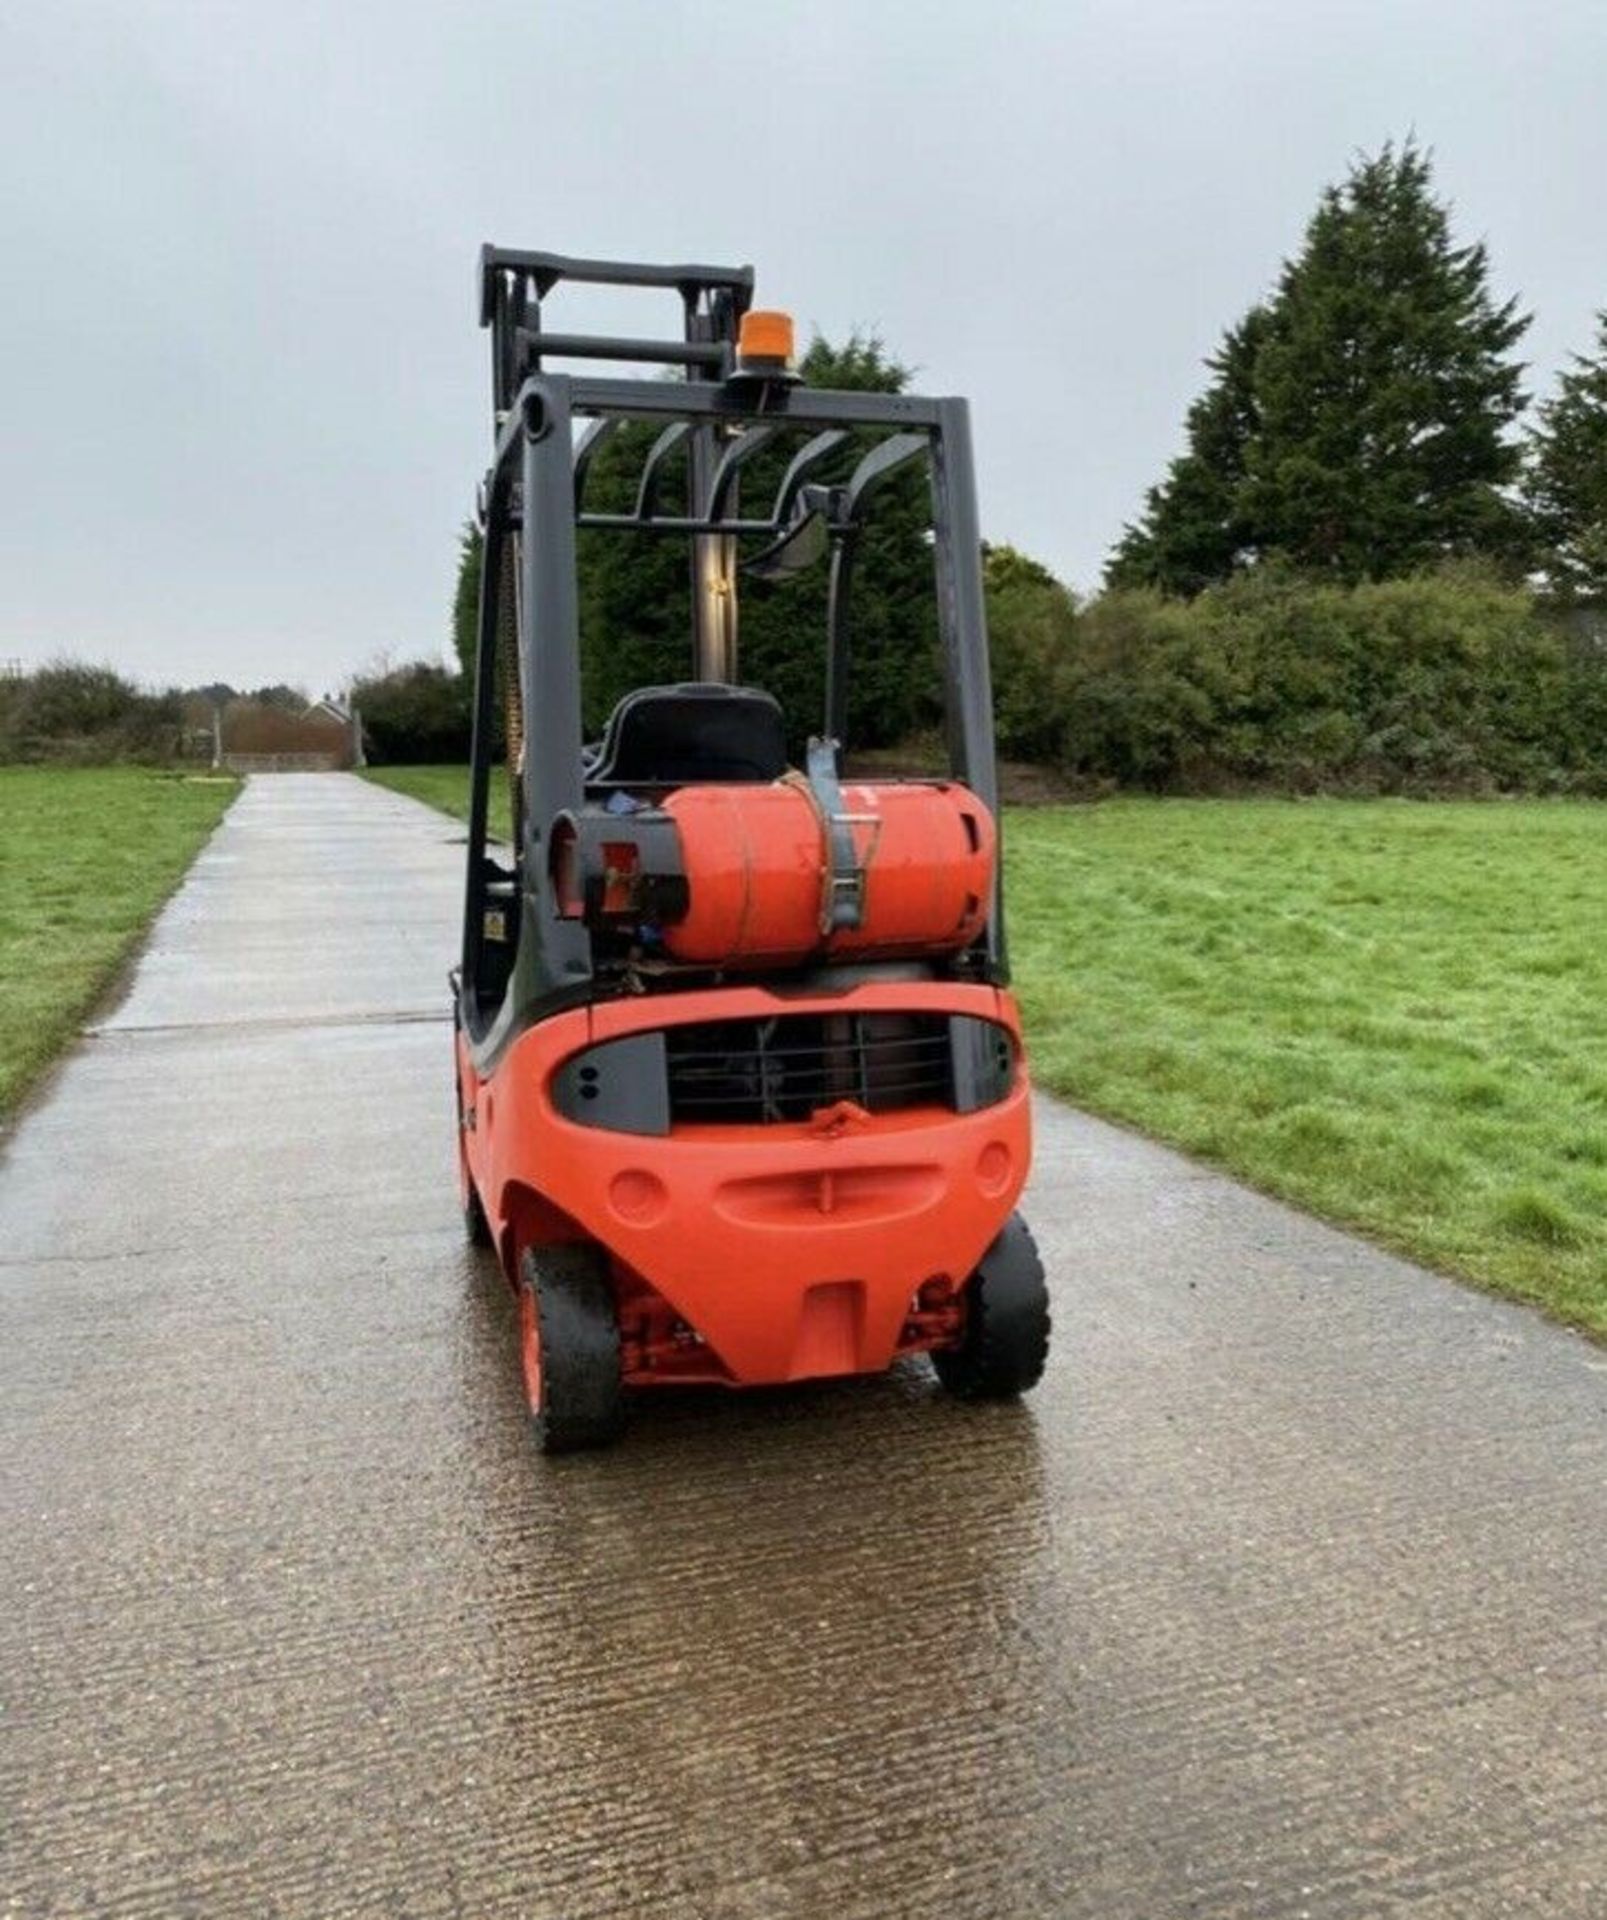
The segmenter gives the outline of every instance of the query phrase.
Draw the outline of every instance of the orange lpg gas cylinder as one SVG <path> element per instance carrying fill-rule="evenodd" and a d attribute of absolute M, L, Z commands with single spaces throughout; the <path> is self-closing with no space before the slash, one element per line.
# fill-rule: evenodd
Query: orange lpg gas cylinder
<path fill-rule="evenodd" d="M 864 877 L 859 925 L 831 929 L 832 833 L 814 796 L 801 781 L 769 785 L 695 785 L 670 793 L 660 804 L 676 824 L 687 885 L 687 911 L 661 929 L 665 947 L 677 960 L 697 964 L 744 965 L 823 954 L 893 957 L 959 949 L 977 936 L 990 908 L 996 835 L 990 812 L 970 791 L 956 784 L 848 784 L 841 789 L 843 813 L 838 818 L 853 840 L 854 866 Z"/>

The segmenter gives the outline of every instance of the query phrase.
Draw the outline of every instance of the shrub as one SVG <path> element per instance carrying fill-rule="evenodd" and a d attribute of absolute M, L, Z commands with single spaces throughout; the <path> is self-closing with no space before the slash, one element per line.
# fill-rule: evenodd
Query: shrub
<path fill-rule="evenodd" d="M 470 745 L 469 689 L 461 676 L 430 662 L 417 662 L 377 672 L 353 682 L 350 699 L 361 715 L 368 757 L 380 764 L 447 762 L 466 760 Z"/>
<path fill-rule="evenodd" d="M 1219 667 L 1191 630 L 1189 606 L 1143 590 L 1106 594 L 1079 617 L 1073 656 L 1062 678 L 1064 709 L 1062 765 L 1074 775 L 1165 788 L 1201 771 L 1212 755 L 1221 696 Z"/>
<path fill-rule="evenodd" d="M 1076 631 L 1076 606 L 1073 597 L 1049 572 L 1003 547 L 986 553 L 986 599 L 992 662 L 995 719 L 999 745 L 1004 754 L 1026 760 L 1053 761 L 1060 759 L 1065 743 L 1064 677 L 1072 656 Z"/>

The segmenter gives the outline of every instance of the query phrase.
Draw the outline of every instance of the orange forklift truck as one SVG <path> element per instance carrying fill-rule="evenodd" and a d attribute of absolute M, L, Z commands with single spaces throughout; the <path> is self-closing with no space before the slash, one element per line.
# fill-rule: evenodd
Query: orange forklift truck
<path fill-rule="evenodd" d="M 524 1385 L 539 1447 L 553 1453 L 612 1441 L 634 1391 L 699 1382 L 741 1387 L 883 1371 L 899 1356 L 927 1352 L 944 1387 L 966 1399 L 1014 1397 L 1037 1382 L 1046 1361 L 1050 1316 L 1041 1262 L 1016 1205 L 1030 1162 L 1029 1096 L 1017 1008 L 1006 988 L 989 670 L 968 409 L 962 400 L 810 389 L 791 370 L 791 321 L 751 309 L 753 270 L 608 262 L 486 247 L 480 259 L 481 323 L 492 331 L 496 451 L 479 499 L 483 543 L 462 964 L 454 976 L 459 1181 L 469 1236 L 496 1253 L 516 1294 Z M 844 777 L 854 550 L 884 481 L 915 463 L 927 467 L 950 775 L 862 781 Z M 576 553 L 581 530 L 685 543 L 691 568 L 691 680 L 627 693 L 593 745 L 583 742 Z M 828 580 L 825 650 L 824 714 L 797 768 L 777 701 L 738 678 L 737 588 L 744 575 L 775 582 L 814 565 Z M 661 290 L 681 303 L 680 339 L 598 337 L 546 329 L 542 304 L 564 283 Z M 587 506 L 587 477 L 597 451 L 628 422 L 654 430 L 628 512 Z M 505 748 L 512 786 L 511 857 L 489 835 L 491 773 Z M 671 367 L 680 377 L 597 377 L 548 369 L 571 360 Z M 763 502 L 741 500 L 742 469 L 770 473 Z M 684 468 L 684 504 L 665 510 L 660 480 Z"/>

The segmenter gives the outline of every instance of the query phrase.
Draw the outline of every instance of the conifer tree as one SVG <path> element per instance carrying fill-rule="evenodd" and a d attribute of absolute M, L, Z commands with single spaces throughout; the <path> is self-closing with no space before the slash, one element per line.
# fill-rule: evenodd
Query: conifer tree
<path fill-rule="evenodd" d="M 871 747 L 895 742 L 939 718 L 942 712 L 929 477 L 924 461 L 896 473 L 872 498 L 857 546 L 848 605 L 851 653 L 848 736 L 852 746 Z M 746 579 L 740 585 L 739 650 L 743 680 L 768 689 L 780 700 L 796 742 L 824 725 L 827 595 L 824 563 L 781 585 Z M 906 391 L 912 371 L 892 357 L 879 337 L 855 332 L 839 345 L 816 336 L 799 364 L 805 382 L 816 388 L 891 393 Z M 767 509 L 793 448 L 788 446 L 754 460 L 743 498 Z M 845 482 L 877 437 L 858 432 L 811 477 L 826 483 Z"/>
<path fill-rule="evenodd" d="M 1495 302 L 1484 245 L 1456 245 L 1447 210 L 1433 195 L 1430 157 L 1410 142 L 1359 161 L 1341 186 L 1325 189 L 1297 257 L 1285 265 L 1272 298 L 1229 335 L 1211 364 L 1216 378 L 1189 414 L 1189 445 L 1112 556 L 1108 579 L 1186 595 L 1249 564 L 1275 559 L 1305 571 L 1346 579 L 1391 577 L 1469 553 L 1514 563 L 1522 558 L 1525 520 L 1510 494 L 1521 460 L 1511 429 L 1524 404 L 1520 365 L 1510 357 L 1529 322 L 1512 301 Z"/>
<path fill-rule="evenodd" d="M 1539 566 L 1553 590 L 1567 597 L 1607 598 L 1607 312 L 1599 314 L 1595 354 L 1573 356 L 1573 366 L 1562 374 L 1556 395 L 1539 408 L 1539 425 L 1531 437 L 1524 492 L 1532 518 Z"/>
<path fill-rule="evenodd" d="M 1253 380 L 1256 353 L 1268 323 L 1265 308 L 1255 307 L 1225 337 L 1206 363 L 1215 379 L 1188 411 L 1186 452 L 1173 461 L 1164 482 L 1148 491 L 1144 518 L 1126 529 L 1107 570 L 1107 583 L 1116 587 L 1146 586 L 1186 597 L 1227 576 L 1241 563 L 1248 535 L 1239 506 L 1246 448 L 1256 429 L 1256 408 Z"/>
<path fill-rule="evenodd" d="M 459 538 L 459 557 L 452 612 L 452 642 L 466 686 L 472 686 L 476 661 L 480 586 L 483 563 L 483 534 L 472 519 L 462 525 Z"/>
<path fill-rule="evenodd" d="M 1522 517 L 1509 496 L 1522 456 L 1509 430 L 1525 403 L 1519 365 L 1508 357 L 1529 323 L 1512 299 L 1497 305 L 1490 291 L 1487 250 L 1453 243 L 1447 209 L 1432 196 L 1430 158 L 1410 142 L 1358 163 L 1343 186 L 1325 191 L 1298 258 L 1284 269 L 1273 305 L 1274 323 L 1257 356 L 1254 375 L 1257 424 L 1246 453 L 1247 479 L 1239 497 L 1257 552 L 1279 554 L 1301 568 L 1351 578 L 1390 578 L 1463 553 L 1513 560 L 1521 551 Z"/>

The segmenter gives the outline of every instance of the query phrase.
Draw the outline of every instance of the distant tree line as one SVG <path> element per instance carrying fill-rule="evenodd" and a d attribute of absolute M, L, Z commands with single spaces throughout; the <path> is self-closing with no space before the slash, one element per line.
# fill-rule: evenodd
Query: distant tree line
<path fill-rule="evenodd" d="M 1492 292 L 1486 248 L 1457 243 L 1425 152 L 1410 141 L 1361 159 L 1320 198 L 1299 251 L 1206 361 L 1209 379 L 1184 420 L 1184 444 L 1112 551 L 1101 593 L 1083 604 L 1040 563 L 1004 545 L 984 551 L 998 728 L 1004 750 L 1090 786 L 1607 789 L 1607 319 L 1530 417 L 1517 352 L 1529 318 Z M 852 744 L 874 749 L 932 732 L 942 714 L 926 481 L 911 471 L 881 494 L 859 550 L 853 593 Z M 143 691 L 108 667 L 61 662 L 0 681 L 0 758 L 165 759 L 201 752 L 213 710 L 248 711 L 264 729 L 307 708 L 294 686 Z M 593 735 L 627 688 L 690 673 L 691 586 L 683 544 L 583 529 L 577 551 L 585 721 Z M 453 666 L 427 661 L 371 668 L 352 683 L 377 760 L 457 760 L 467 755 L 483 542 L 472 523 L 461 531 L 451 622 Z M 743 677 L 777 693 L 799 746 L 823 709 L 824 568 L 783 585 L 741 581 L 739 630 Z M 816 337 L 800 370 L 816 386 L 902 392 L 911 376 L 877 337 L 855 334 L 837 345 Z M 624 428 L 595 459 L 588 500 L 604 508 L 631 504 L 649 430 Z M 785 455 L 766 451 L 743 474 L 751 500 L 770 495 Z M 844 478 L 863 449 L 849 441 L 824 479 Z M 666 471 L 665 498 L 686 479 Z"/>
<path fill-rule="evenodd" d="M 184 726 L 183 699 L 179 691 L 146 692 L 108 666 L 61 660 L 29 673 L 0 677 L 0 763 L 43 761 L 97 763 L 122 760 L 157 762 L 172 760 L 182 752 Z"/>
<path fill-rule="evenodd" d="M 45 762 L 67 764 L 210 762 L 217 725 L 229 750 L 245 752 L 306 751 L 326 733 L 333 749 L 345 745 L 346 729 L 339 717 L 311 714 L 305 691 L 282 683 L 238 690 L 224 682 L 189 688 L 145 689 L 108 665 L 58 659 L 30 672 L 0 675 L 0 763 Z"/>

